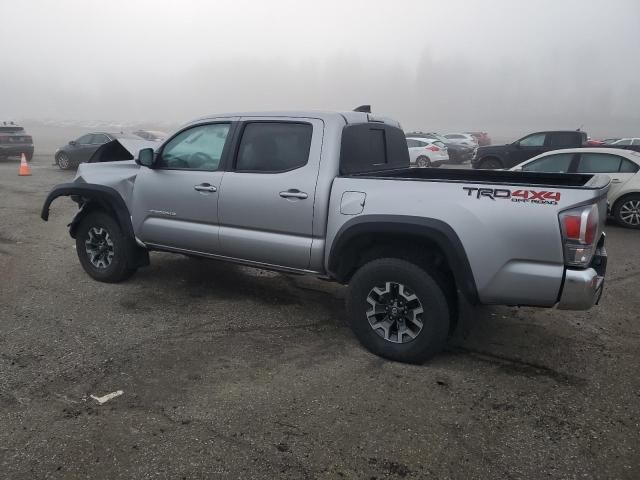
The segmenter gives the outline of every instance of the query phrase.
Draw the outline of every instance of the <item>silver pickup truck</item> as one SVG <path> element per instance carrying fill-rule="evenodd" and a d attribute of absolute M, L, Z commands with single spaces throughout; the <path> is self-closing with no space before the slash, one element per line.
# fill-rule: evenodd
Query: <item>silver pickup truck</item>
<path fill-rule="evenodd" d="M 120 282 L 149 262 L 149 251 L 165 251 L 230 261 L 262 268 L 321 277 L 348 285 L 347 306 L 351 327 L 364 346 L 375 353 L 398 361 L 421 362 L 440 352 L 456 319 L 459 295 L 471 303 L 586 309 L 597 303 L 602 292 L 606 267 L 603 227 L 607 213 L 606 196 L 610 180 L 606 176 L 409 168 L 409 156 L 403 132 L 398 122 L 361 112 L 333 113 L 230 113 L 200 119 L 183 127 L 156 150 L 142 149 L 135 159 L 81 164 L 74 182 L 55 186 L 43 205 L 42 218 L 47 221 L 51 202 L 58 196 L 71 196 L 81 208 L 69 226 L 81 265 L 92 278 L 105 282 Z"/>

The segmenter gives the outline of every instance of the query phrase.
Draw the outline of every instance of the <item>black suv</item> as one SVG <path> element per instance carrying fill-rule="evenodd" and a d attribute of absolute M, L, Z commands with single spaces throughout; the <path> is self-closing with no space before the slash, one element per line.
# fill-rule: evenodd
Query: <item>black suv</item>
<path fill-rule="evenodd" d="M 483 146 L 478 148 L 471 161 L 472 167 L 478 169 L 508 169 L 540 154 L 548 151 L 566 148 L 576 148 L 581 147 L 587 142 L 587 135 L 585 131 L 549 131 L 532 133 L 510 144 L 505 145 Z"/>
<path fill-rule="evenodd" d="M 17 157 L 24 153 L 28 162 L 32 159 L 34 151 L 32 136 L 25 133 L 25 129 L 11 122 L 0 123 L 0 159 L 7 159 L 10 157 Z"/>

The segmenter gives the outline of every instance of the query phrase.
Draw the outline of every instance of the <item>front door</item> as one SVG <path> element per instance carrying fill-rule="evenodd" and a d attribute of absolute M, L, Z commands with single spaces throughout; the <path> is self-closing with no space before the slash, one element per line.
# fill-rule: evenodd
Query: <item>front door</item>
<path fill-rule="evenodd" d="M 545 150 L 544 146 L 546 137 L 546 133 L 536 133 L 527 136 L 518 141 L 512 147 L 509 156 L 509 163 L 504 167 L 511 167 L 519 164 L 544 152 Z"/>
<path fill-rule="evenodd" d="M 247 120 L 240 129 L 240 139 L 232 169 L 225 174 L 222 183 L 219 213 L 220 217 L 220 246 L 224 256 L 298 269 L 308 269 L 310 258 L 316 182 L 320 163 L 323 129 L 323 122 L 316 119 L 283 119 L 276 120 L 252 118 Z"/>
<path fill-rule="evenodd" d="M 199 253 L 219 253 L 218 222 L 218 203 L 223 172 L 221 168 L 230 142 L 232 124 L 228 122 L 198 125 L 183 130 L 166 143 L 158 153 L 153 168 L 141 167 L 136 178 L 133 201 L 132 219 L 136 236 L 146 244 Z"/>
<path fill-rule="evenodd" d="M 74 144 L 69 147 L 67 152 L 70 160 L 75 163 L 80 163 L 86 161 L 97 147 L 92 144 L 93 134 L 86 134 L 77 139 Z"/>

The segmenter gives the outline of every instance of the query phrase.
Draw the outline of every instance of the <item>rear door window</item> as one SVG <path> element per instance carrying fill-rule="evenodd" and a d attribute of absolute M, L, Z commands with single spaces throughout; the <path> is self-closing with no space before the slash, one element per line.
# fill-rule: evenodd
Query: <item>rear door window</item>
<path fill-rule="evenodd" d="M 310 124 L 289 122 L 253 122 L 246 125 L 243 131 L 237 156 L 236 171 L 263 172 L 275 173 L 288 171 L 299 168 L 307 164 L 310 150 L 313 128 Z"/>
<path fill-rule="evenodd" d="M 622 158 L 616 155 L 600 153 L 583 153 L 582 152 L 577 170 L 578 173 L 610 173 L 619 172 Z"/>
<path fill-rule="evenodd" d="M 573 158 L 575 154 L 571 153 L 559 154 L 549 155 L 529 163 L 522 168 L 523 171 L 557 173 L 566 173 L 568 172 Z"/>
<path fill-rule="evenodd" d="M 420 146 L 420 142 L 417 142 L 419 141 L 409 139 L 408 141 L 407 139 L 407 144 L 408 148 L 413 148 L 418 147 Z"/>

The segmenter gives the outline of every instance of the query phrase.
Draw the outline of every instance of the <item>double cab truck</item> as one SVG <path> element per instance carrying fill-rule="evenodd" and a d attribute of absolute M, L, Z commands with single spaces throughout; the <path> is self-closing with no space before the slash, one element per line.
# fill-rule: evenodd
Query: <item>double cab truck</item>
<path fill-rule="evenodd" d="M 588 138 L 585 132 L 577 130 L 569 131 L 548 131 L 532 133 L 510 144 L 500 145 L 481 146 L 475 152 L 471 160 L 472 167 L 478 169 L 508 169 L 545 152 L 560 149 L 581 147 L 586 144 Z"/>
<path fill-rule="evenodd" d="M 362 344 L 376 354 L 403 362 L 423 362 L 442 350 L 455 323 L 460 296 L 472 304 L 520 305 L 575 310 L 591 308 L 602 294 L 606 265 L 603 229 L 609 180 L 607 176 L 524 172 L 411 168 L 405 136 L 398 122 L 364 112 L 287 112 L 222 114 L 200 119 L 183 127 L 156 149 L 142 149 L 134 160 L 82 163 L 73 182 L 55 186 L 46 199 L 40 216 L 47 221 L 51 203 L 59 196 L 70 196 L 81 208 L 69 225 L 81 265 L 90 276 L 101 282 L 121 282 L 149 262 L 149 252 L 162 251 L 210 258 L 296 274 L 311 275 L 347 285 L 346 306 L 351 327 Z"/>

